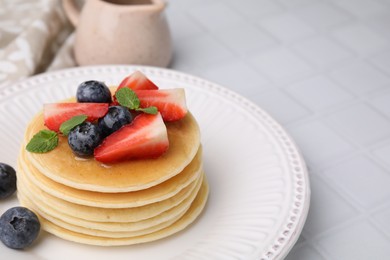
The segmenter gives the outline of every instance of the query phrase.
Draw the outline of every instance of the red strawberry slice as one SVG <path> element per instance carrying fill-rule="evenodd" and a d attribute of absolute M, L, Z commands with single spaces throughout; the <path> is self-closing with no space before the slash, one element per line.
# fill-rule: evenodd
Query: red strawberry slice
<path fill-rule="evenodd" d="M 125 87 L 129 88 L 133 90 L 157 90 L 158 88 L 155 84 L 146 77 L 143 73 L 139 71 L 135 71 L 134 73 L 123 79 L 116 91 L 117 91 L 122 88 Z M 115 91 L 113 98 L 113 104 L 117 105 L 116 95 L 115 97 L 116 92 Z"/>
<path fill-rule="evenodd" d="M 75 116 L 84 114 L 84 115 L 88 116 L 87 121 L 93 121 L 104 116 L 108 110 L 108 104 L 104 103 L 53 103 L 49 104 L 44 104 L 44 121 L 46 126 L 51 130 L 58 132 L 60 127 L 62 123 L 70 119 Z"/>
<path fill-rule="evenodd" d="M 140 101 L 140 107 L 143 108 L 153 106 L 157 107 L 162 116 L 164 121 L 175 121 L 180 119 L 184 117 L 187 113 L 187 109 L 184 89 L 180 88 L 174 88 L 176 89 L 152 90 L 135 90 L 135 92 L 138 97 Z"/>
<path fill-rule="evenodd" d="M 144 113 L 139 115 L 129 124 L 124 126 L 103 140 L 102 144 L 95 149 L 94 154 L 96 160 L 105 163 L 111 163 L 134 159 L 141 159 L 156 158 L 162 155 L 167 150 L 169 146 L 167 130 L 160 113 L 153 115 Z"/>
<path fill-rule="evenodd" d="M 133 90 L 144 89 L 158 89 L 158 87 L 151 81 L 141 72 L 139 71 L 135 71 L 134 73 L 127 77 L 123 79 L 118 88 L 118 90 L 124 87 L 127 87 Z"/>

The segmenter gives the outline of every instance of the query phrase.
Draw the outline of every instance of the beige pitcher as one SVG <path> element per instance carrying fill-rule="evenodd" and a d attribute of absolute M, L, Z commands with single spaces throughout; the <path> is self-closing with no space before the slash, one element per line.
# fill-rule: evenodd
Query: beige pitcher
<path fill-rule="evenodd" d="M 169 27 L 164 14 L 166 3 L 161 0 L 86 0 L 80 12 L 74 0 L 63 0 L 63 6 L 66 13 L 70 20 L 76 28 L 76 32 L 74 48 L 74 52 L 76 60 L 79 65 L 105 64 L 133 64 L 159 66 L 164 67 L 168 65 L 171 59 L 172 53 L 172 46 Z"/>

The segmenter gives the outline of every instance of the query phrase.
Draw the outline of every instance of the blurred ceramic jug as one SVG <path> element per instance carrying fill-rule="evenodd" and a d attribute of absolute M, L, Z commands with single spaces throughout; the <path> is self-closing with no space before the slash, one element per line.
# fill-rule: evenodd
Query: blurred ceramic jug
<path fill-rule="evenodd" d="M 172 45 L 169 27 L 164 14 L 166 3 L 161 0 L 85 0 L 84 6 L 79 10 L 74 0 L 63 0 L 63 7 L 69 19 L 76 28 L 76 32 L 74 48 L 74 52 L 76 60 L 79 65 L 105 64 L 133 64 L 159 66 L 164 67 L 168 65 L 171 59 L 172 53 Z"/>

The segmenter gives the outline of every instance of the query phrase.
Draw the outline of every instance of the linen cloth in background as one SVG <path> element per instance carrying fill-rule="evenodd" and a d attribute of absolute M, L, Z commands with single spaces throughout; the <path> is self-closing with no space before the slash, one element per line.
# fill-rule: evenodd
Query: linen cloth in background
<path fill-rule="evenodd" d="M 0 0 L 0 89 L 4 88 L 18 80 L 26 78 L 32 75 L 46 71 L 76 66 L 72 52 L 73 36 L 72 32 L 73 28 L 68 21 L 62 9 L 61 0 Z"/>

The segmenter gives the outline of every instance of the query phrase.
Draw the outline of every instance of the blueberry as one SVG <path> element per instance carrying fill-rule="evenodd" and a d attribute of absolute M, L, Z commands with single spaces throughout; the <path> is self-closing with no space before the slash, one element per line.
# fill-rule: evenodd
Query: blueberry
<path fill-rule="evenodd" d="M 36 214 L 30 210 L 24 207 L 14 207 L 7 210 L 0 218 L 0 240 L 8 247 L 15 249 L 22 249 L 27 247 L 31 245 L 33 241 L 37 238 L 40 230 L 40 223 L 38 218 Z"/>
<path fill-rule="evenodd" d="M 3 199 L 8 197 L 12 195 L 16 190 L 16 173 L 14 169 L 10 166 L 6 164 L 2 163 L 0 163 L 0 199 Z"/>
<path fill-rule="evenodd" d="M 86 81 L 84 82 L 79 85 L 77 90 L 76 97 L 78 102 L 102 103 L 111 103 L 112 100 L 110 91 L 104 82 L 95 81 L 91 80 L 92 81 Z"/>
<path fill-rule="evenodd" d="M 131 114 L 127 108 L 120 106 L 111 106 L 108 111 L 106 115 L 102 118 L 99 119 L 98 124 L 98 125 L 104 136 L 107 136 L 111 134 L 119 129 L 123 126 L 131 122 L 133 118 Z"/>
<path fill-rule="evenodd" d="M 70 147 L 77 156 L 83 157 L 93 155 L 94 149 L 99 145 L 102 140 L 102 136 L 99 128 L 95 125 L 89 122 L 84 122 L 71 130 L 68 136 L 68 143 Z"/>

